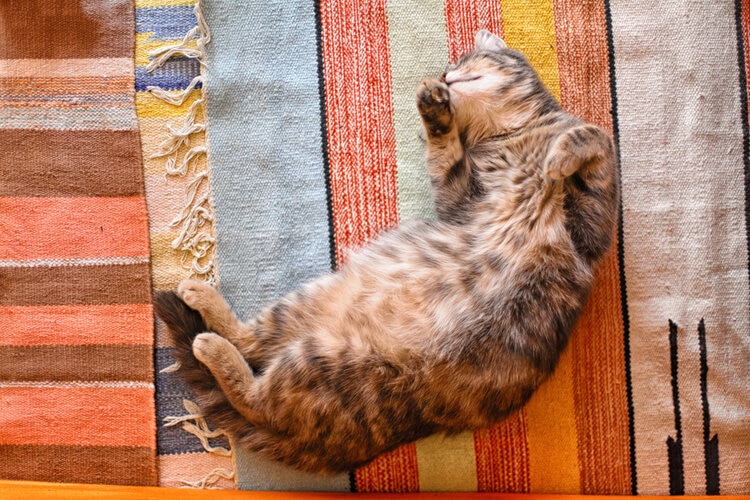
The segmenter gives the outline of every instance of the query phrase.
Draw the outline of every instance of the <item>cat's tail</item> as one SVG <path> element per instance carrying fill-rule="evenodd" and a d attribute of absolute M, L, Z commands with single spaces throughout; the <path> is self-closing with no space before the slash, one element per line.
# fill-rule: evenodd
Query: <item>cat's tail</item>
<path fill-rule="evenodd" d="M 213 424 L 226 430 L 236 432 L 241 431 L 247 433 L 249 423 L 237 412 L 224 395 L 215 379 L 206 366 L 199 362 L 193 353 L 192 346 L 194 338 L 199 334 L 209 331 L 204 321 L 198 312 L 188 307 L 174 291 L 157 293 L 154 298 L 154 309 L 156 314 L 165 324 L 169 330 L 174 348 L 174 355 L 179 364 L 178 375 L 191 387 L 203 415 L 209 419 Z"/>

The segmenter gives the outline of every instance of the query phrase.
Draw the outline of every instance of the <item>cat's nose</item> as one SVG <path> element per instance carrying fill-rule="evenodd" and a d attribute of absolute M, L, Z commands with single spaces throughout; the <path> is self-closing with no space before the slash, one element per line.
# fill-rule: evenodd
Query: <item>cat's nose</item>
<path fill-rule="evenodd" d="M 446 74 L 448 74 L 444 72 L 441 76 L 439 80 L 444 83 L 445 83 L 446 79 Z"/>

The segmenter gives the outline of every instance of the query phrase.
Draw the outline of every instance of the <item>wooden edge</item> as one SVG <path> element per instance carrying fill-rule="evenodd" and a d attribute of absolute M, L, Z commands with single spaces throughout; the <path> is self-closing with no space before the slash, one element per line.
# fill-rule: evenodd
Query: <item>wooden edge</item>
<path fill-rule="evenodd" d="M 448 498 L 460 500 L 598 500 L 627 499 L 648 500 L 665 499 L 670 497 L 644 496 L 620 496 L 616 497 L 589 495 L 556 495 L 489 493 L 423 493 L 401 494 L 360 494 L 338 493 L 296 492 L 271 492 L 228 490 L 206 490 L 104 485 L 55 483 L 20 481 L 0 481 L 0 498 L 5 500 L 52 499 L 89 500 L 113 499 L 118 500 L 211 500 L 227 499 L 232 500 L 277 500 L 281 499 L 304 500 L 339 499 L 354 496 L 364 499 L 391 500 L 415 499 L 426 500 L 443 500 Z M 721 496 L 721 500 L 749 500 L 750 495 L 745 496 Z M 682 496 L 680 500 L 708 500 L 709 496 Z"/>

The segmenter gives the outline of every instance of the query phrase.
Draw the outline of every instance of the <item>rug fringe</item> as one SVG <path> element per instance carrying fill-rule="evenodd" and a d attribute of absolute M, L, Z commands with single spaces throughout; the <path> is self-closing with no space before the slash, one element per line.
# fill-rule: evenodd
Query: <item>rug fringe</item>
<path fill-rule="evenodd" d="M 152 85 L 146 88 L 154 97 L 175 106 L 182 106 L 201 84 L 200 95 L 190 106 L 180 127 L 168 126 L 169 136 L 160 146 L 152 158 L 168 157 L 165 166 L 166 175 L 185 177 L 199 158 L 208 154 L 206 146 L 191 146 L 191 140 L 198 134 L 205 133 L 207 128 L 205 121 L 206 111 L 205 78 L 203 71 L 205 67 L 205 45 L 210 42 L 211 35 L 202 13 L 200 0 L 193 9 L 198 25 L 190 29 L 180 43 L 152 51 L 149 55 L 153 58 L 146 68 L 150 72 L 162 66 L 170 59 L 177 56 L 197 59 L 201 66 L 201 75 L 195 77 L 186 88 L 178 91 L 168 91 Z M 208 170 L 194 175 L 186 188 L 184 210 L 172 221 L 171 226 L 181 228 L 179 236 L 171 243 L 172 248 L 181 252 L 181 264 L 191 272 L 190 278 L 197 278 L 212 284 L 217 282 L 214 257 L 216 241 L 213 230 L 213 206 L 210 177 Z M 180 154 L 186 149 L 180 160 Z"/>
<path fill-rule="evenodd" d="M 184 398 L 183 405 L 188 414 L 180 416 L 168 416 L 164 418 L 164 427 L 171 427 L 181 424 L 183 430 L 197 437 L 206 451 L 219 456 L 233 457 L 233 450 L 220 446 L 212 446 L 208 440 L 224 436 L 228 438 L 226 431 L 220 428 L 211 430 L 198 405 Z M 235 478 L 235 470 L 220 468 L 215 468 L 198 481 L 180 480 L 185 487 L 203 489 L 212 488 L 221 479 L 231 480 Z"/>

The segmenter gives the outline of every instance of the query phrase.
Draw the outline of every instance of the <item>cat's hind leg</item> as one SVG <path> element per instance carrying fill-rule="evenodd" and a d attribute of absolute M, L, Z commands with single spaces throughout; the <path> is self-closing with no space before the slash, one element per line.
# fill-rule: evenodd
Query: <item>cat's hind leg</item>
<path fill-rule="evenodd" d="M 193 342 L 193 352 L 196 358 L 207 367 L 216 380 L 225 396 L 232 406 L 249 422 L 255 426 L 262 427 L 267 424 L 264 414 L 256 409 L 261 398 L 259 396 L 260 383 L 253 374 L 252 370 L 238 349 L 228 340 L 214 333 L 203 333 L 196 336 Z"/>
<path fill-rule="evenodd" d="M 233 342 L 241 341 L 247 334 L 247 329 L 232 311 L 230 307 L 217 290 L 210 285 L 200 281 L 187 279 L 181 282 L 178 287 L 177 294 L 190 308 L 200 313 L 208 329 L 219 334 Z"/>

